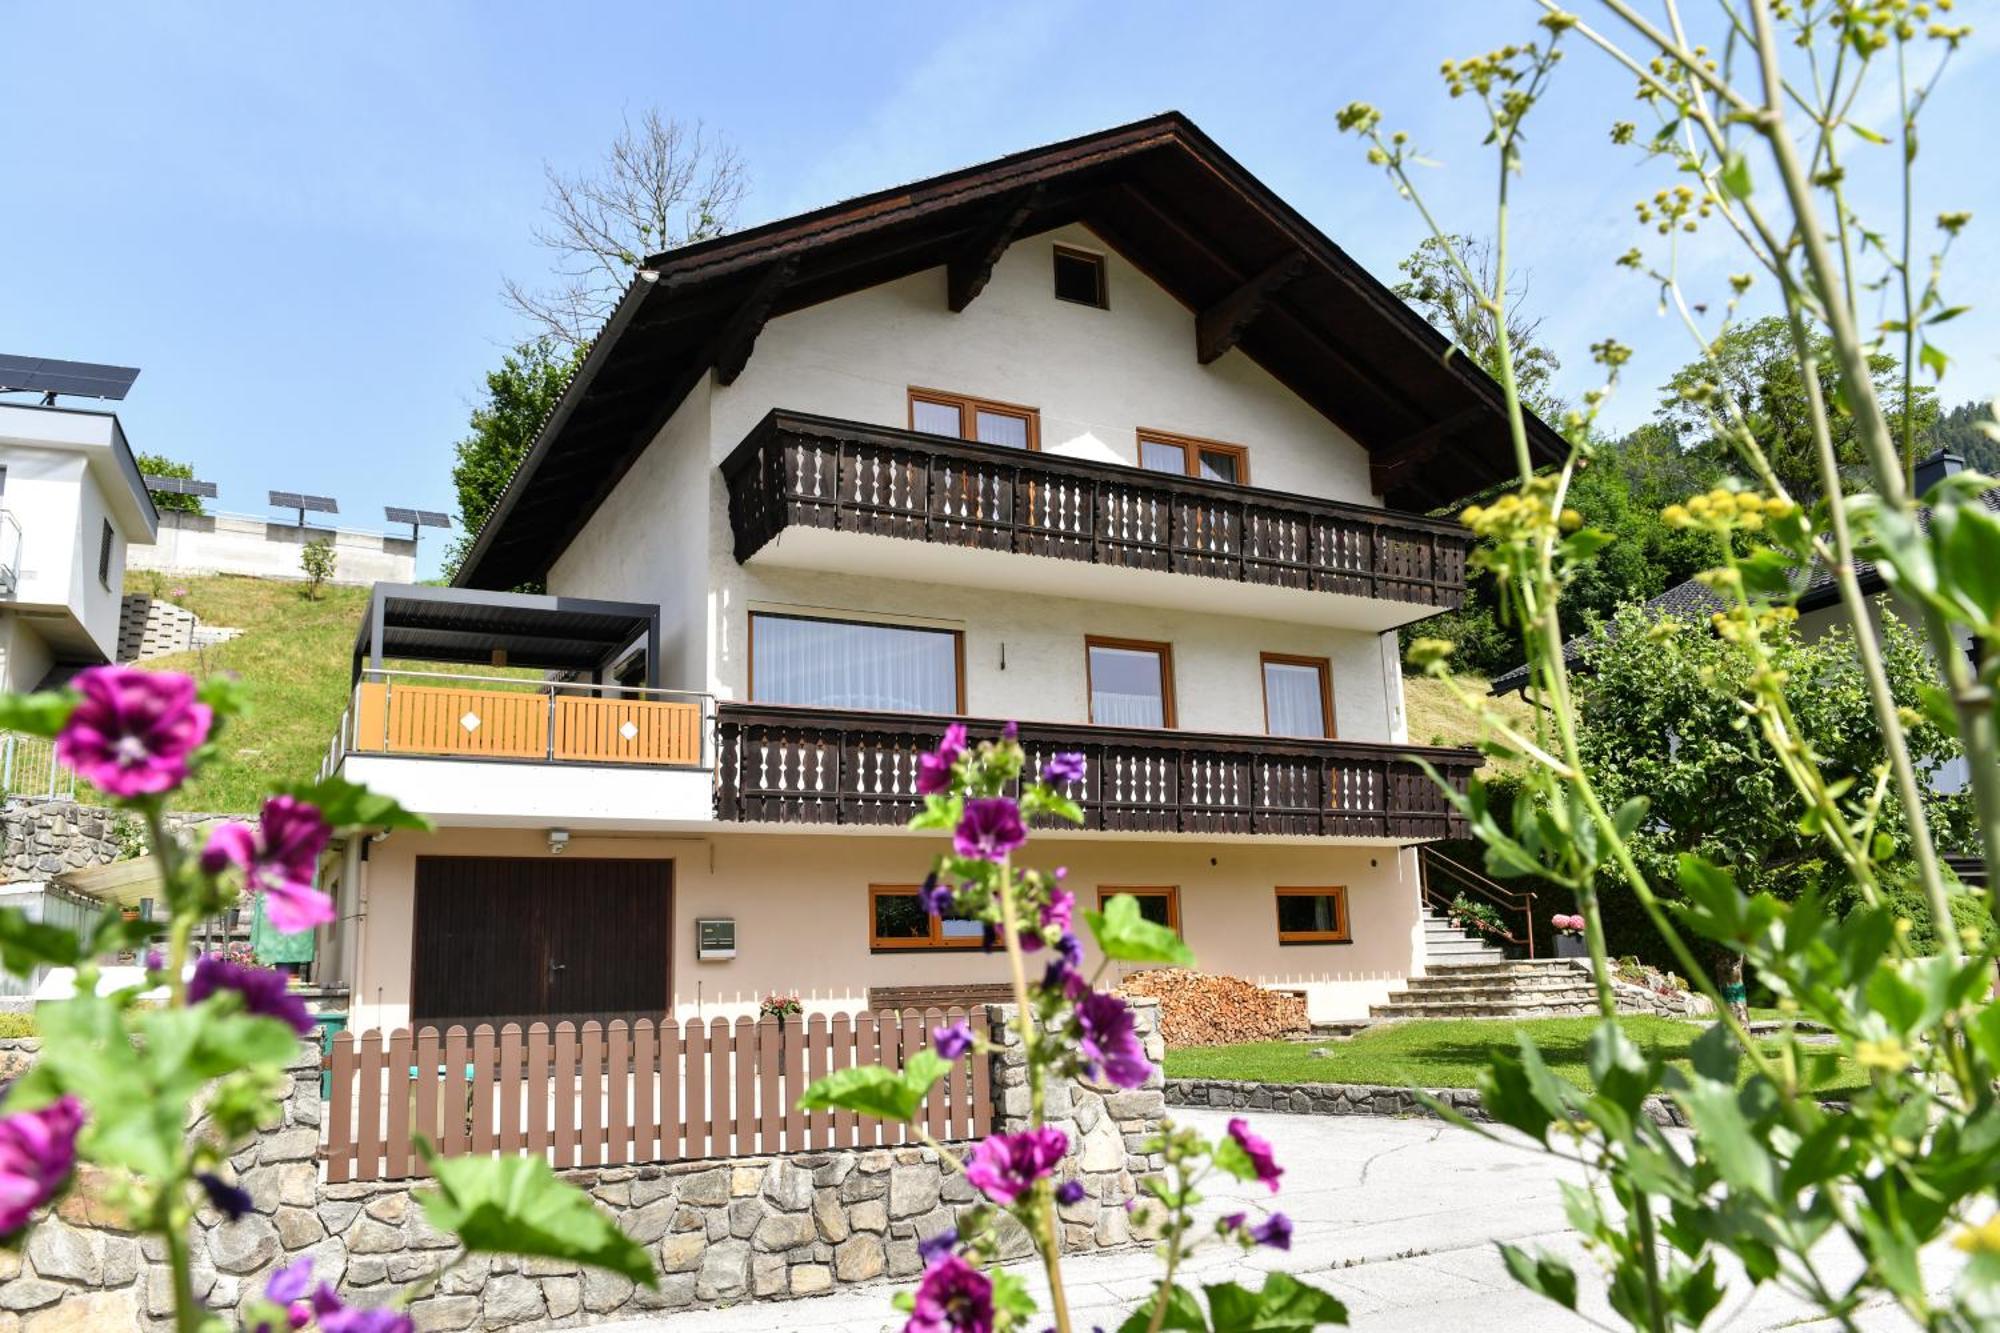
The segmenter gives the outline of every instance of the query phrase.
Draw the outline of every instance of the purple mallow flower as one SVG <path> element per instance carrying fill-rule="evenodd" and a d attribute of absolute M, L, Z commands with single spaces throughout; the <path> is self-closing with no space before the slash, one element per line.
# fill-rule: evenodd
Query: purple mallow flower
<path fill-rule="evenodd" d="M 285 1022 L 303 1037 L 315 1031 L 314 1020 L 299 997 L 288 990 L 286 974 L 276 970 L 233 963 L 217 954 L 200 957 L 187 989 L 187 999 L 192 1005 L 224 991 L 238 993 L 248 1013 Z"/>
<path fill-rule="evenodd" d="M 1136 1032 L 1134 1015 L 1124 1000 L 1116 996 L 1089 990 L 1077 999 L 1076 1012 L 1079 1029 L 1079 1046 L 1091 1078 L 1100 1076 L 1115 1086 L 1128 1089 L 1142 1086 L 1155 1071 Z"/>
<path fill-rule="evenodd" d="M 971 1051 L 974 1044 L 974 1035 L 968 1023 L 962 1021 L 951 1025 L 938 1027 L 933 1030 L 933 1048 L 939 1056 L 947 1060 L 957 1060 Z"/>
<path fill-rule="evenodd" d="M 254 1205 L 251 1196 L 241 1187 L 225 1181 L 213 1173 L 204 1172 L 198 1175 L 197 1179 L 211 1205 L 229 1220 L 234 1221 L 253 1211 Z"/>
<path fill-rule="evenodd" d="M 919 757 L 916 784 L 918 792 L 924 795 L 943 794 L 950 789 L 953 770 L 966 748 L 968 739 L 965 726 L 955 723 L 948 726 L 936 750 Z"/>
<path fill-rule="evenodd" d="M 955 1228 L 948 1228 L 943 1231 L 919 1240 L 917 1250 L 921 1263 L 927 1267 L 953 1252 L 959 1240 L 959 1235 Z"/>
<path fill-rule="evenodd" d="M 965 1170 L 966 1179 L 993 1201 L 1003 1205 L 1012 1205 L 1039 1180 L 1049 1175 L 1060 1162 L 1069 1145 L 1068 1135 L 1061 1129 L 1045 1126 L 1012 1134 L 994 1134 L 975 1146 L 970 1155 Z"/>
<path fill-rule="evenodd" d="M 414 1333 L 414 1321 L 410 1316 L 395 1310 L 382 1308 L 364 1309 L 347 1306 L 329 1283 L 321 1282 L 312 1295 L 312 1310 L 317 1317 L 320 1333 Z"/>
<path fill-rule="evenodd" d="M 1084 1198 L 1086 1191 L 1084 1183 L 1080 1179 L 1072 1178 L 1063 1181 L 1057 1185 L 1054 1192 L 1057 1204 L 1066 1206 L 1076 1204 Z"/>
<path fill-rule="evenodd" d="M 1274 1193 L 1279 1189 L 1278 1181 L 1284 1170 L 1275 1163 L 1271 1145 L 1268 1141 L 1250 1130 L 1245 1119 L 1239 1117 L 1230 1119 L 1227 1125 L 1227 1132 L 1251 1162 L 1257 1179 Z"/>
<path fill-rule="evenodd" d="M 1082 753 L 1064 752 L 1052 756 L 1045 764 L 1042 770 L 1042 780 L 1049 785 L 1058 787 L 1082 781 L 1085 777 L 1086 767 L 1085 757 Z"/>
<path fill-rule="evenodd" d="M 924 910 L 931 915 L 942 917 L 948 916 L 953 911 L 955 892 L 952 885 L 940 881 L 936 873 L 932 871 L 919 889 L 918 895 Z"/>
<path fill-rule="evenodd" d="M 316 806 L 288 796 L 276 796 L 265 801 L 257 828 L 238 821 L 224 822 L 212 831 L 200 859 L 202 870 L 213 876 L 233 866 L 243 872 L 247 890 L 265 895 L 266 913 L 273 927 L 286 934 L 298 933 L 336 919 L 332 899 L 312 887 L 318 857 L 327 844 L 331 830 Z"/>
<path fill-rule="evenodd" d="M 24 1228 L 34 1211 L 56 1195 L 70 1175 L 76 1159 L 76 1138 L 84 1120 L 83 1105 L 69 1094 L 40 1109 L 0 1117 L 0 1238 Z"/>
<path fill-rule="evenodd" d="M 956 1255 L 947 1255 L 927 1267 L 915 1293 L 911 1316 L 905 1326 L 904 1333 L 991 1333 L 995 1324 L 991 1280 Z"/>
<path fill-rule="evenodd" d="M 73 683 L 80 699 L 55 740 L 57 758 L 104 792 L 126 798 L 161 794 L 178 786 L 187 778 L 189 757 L 206 739 L 213 723 L 213 709 L 197 700 L 195 682 L 188 676 L 121 666 L 98 666 L 79 672 Z"/>
<path fill-rule="evenodd" d="M 1050 888 L 1048 901 L 1040 908 L 1040 922 L 1044 935 L 1066 933 L 1071 927 L 1076 898 L 1072 892 L 1058 884 Z"/>
<path fill-rule="evenodd" d="M 969 798 L 965 803 L 963 814 L 954 834 L 954 848 L 959 856 L 998 862 L 1026 842 L 1026 834 L 1016 802 L 1004 797 Z"/>
<path fill-rule="evenodd" d="M 1256 1244 L 1286 1251 L 1290 1251 L 1293 1232 L 1293 1225 L 1287 1215 L 1281 1212 L 1273 1212 L 1265 1222 L 1250 1229 L 1249 1235 Z"/>

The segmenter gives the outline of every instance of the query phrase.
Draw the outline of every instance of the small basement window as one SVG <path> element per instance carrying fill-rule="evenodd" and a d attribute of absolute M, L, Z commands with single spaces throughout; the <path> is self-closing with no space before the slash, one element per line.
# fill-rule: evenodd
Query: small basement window
<path fill-rule="evenodd" d="M 1344 886 L 1322 887 L 1277 887 L 1276 894 L 1278 937 L 1280 944 L 1350 943 L 1351 933 L 1347 910 L 1347 894 Z"/>
<path fill-rule="evenodd" d="M 983 944 L 984 929 L 979 921 L 959 918 L 943 918 L 926 912 L 917 885 L 870 885 L 869 889 L 870 945 L 872 950 L 976 948 Z"/>
<path fill-rule="evenodd" d="M 1104 256 L 1057 245 L 1054 249 L 1054 295 L 1061 300 L 1103 308 L 1108 307 Z"/>

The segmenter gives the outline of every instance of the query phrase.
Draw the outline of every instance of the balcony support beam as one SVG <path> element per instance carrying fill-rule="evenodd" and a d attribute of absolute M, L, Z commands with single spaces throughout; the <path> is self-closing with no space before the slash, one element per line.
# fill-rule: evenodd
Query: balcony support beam
<path fill-rule="evenodd" d="M 1202 310 L 1197 317 L 1197 359 L 1201 365 L 1211 364 L 1234 347 L 1276 294 L 1305 271 L 1308 257 L 1302 252 L 1293 252 L 1250 278 L 1224 297 Z"/>
<path fill-rule="evenodd" d="M 717 336 L 714 344 L 713 363 L 719 384 L 731 385 L 746 366 L 758 337 L 769 317 L 775 303 L 797 272 L 798 258 L 789 255 L 766 270 Z"/>
<path fill-rule="evenodd" d="M 1032 214 L 1041 206 L 1045 193 L 1044 185 L 1037 184 L 1013 196 L 977 231 L 965 250 L 947 264 L 947 307 L 954 313 L 962 313 L 987 285 L 994 267 Z"/>
<path fill-rule="evenodd" d="M 1433 457 L 1449 436 L 1486 418 L 1484 409 L 1468 409 L 1436 421 L 1371 454 L 1371 486 L 1378 495 L 1385 495 L 1407 482 L 1409 470 Z"/>

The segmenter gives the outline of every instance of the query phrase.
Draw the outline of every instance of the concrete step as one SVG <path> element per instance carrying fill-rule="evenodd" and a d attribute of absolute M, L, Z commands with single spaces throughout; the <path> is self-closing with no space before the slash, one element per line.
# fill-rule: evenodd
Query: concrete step
<path fill-rule="evenodd" d="M 1480 969 L 1436 968 L 1425 976 L 1408 978 L 1404 987 L 1411 992 L 1439 992 L 1471 988 L 1528 991 L 1595 991 L 1589 977 L 1553 971 L 1538 975 L 1533 973 L 1513 973 Z"/>
<path fill-rule="evenodd" d="M 1460 977 L 1487 975 L 1529 977 L 1578 977 L 1588 981 L 1588 971 L 1569 960 L 1503 959 L 1487 962 L 1471 962 L 1449 961 L 1436 964 L 1426 970 L 1429 975 L 1445 975 Z"/>
<path fill-rule="evenodd" d="M 1535 1000 L 1511 1000 L 1459 1001 L 1416 1001 L 1396 1000 L 1384 1005 L 1371 1006 L 1370 1016 L 1379 1020 L 1405 1018 L 1502 1018 L 1587 1013 L 1591 1002 L 1548 1003 Z"/>

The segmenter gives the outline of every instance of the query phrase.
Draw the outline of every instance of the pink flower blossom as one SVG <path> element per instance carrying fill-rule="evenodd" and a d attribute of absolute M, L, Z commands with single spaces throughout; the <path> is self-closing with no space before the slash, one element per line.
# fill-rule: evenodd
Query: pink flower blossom
<path fill-rule="evenodd" d="M 945 1254 L 926 1269 L 914 1296 L 911 1316 L 904 1327 L 904 1333 L 991 1333 L 995 1325 L 991 1280 L 956 1254 Z"/>
<path fill-rule="evenodd" d="M 957 855 L 998 862 L 1026 842 L 1026 833 L 1015 802 L 1007 797 L 970 798 L 964 804 L 964 812 L 954 834 L 954 845 Z"/>
<path fill-rule="evenodd" d="M 289 935 L 332 921 L 336 914 L 332 899 L 312 887 L 318 857 L 327 844 L 331 830 L 317 808 L 287 795 L 267 799 L 257 828 L 241 822 L 230 821 L 215 827 L 201 856 L 201 869 L 214 876 L 233 866 L 243 872 L 248 891 L 265 895 L 266 914 L 274 928 Z"/>
<path fill-rule="evenodd" d="M 193 1005 L 219 993 L 231 991 L 241 997 L 244 1010 L 251 1015 L 273 1018 L 286 1023 L 302 1036 L 309 1035 L 315 1030 L 315 1022 L 302 999 L 287 989 L 286 975 L 276 969 L 238 964 L 213 953 L 200 957 L 187 989 L 187 999 Z"/>
<path fill-rule="evenodd" d="M 189 757 L 206 739 L 213 723 L 213 709 L 197 700 L 195 682 L 188 676 L 121 666 L 99 666 L 79 672 L 73 683 L 80 700 L 56 738 L 56 756 L 91 784 L 114 796 L 128 798 L 155 795 L 177 788 L 187 778 Z"/>
<path fill-rule="evenodd" d="M 1226 1128 L 1229 1136 L 1250 1160 L 1257 1180 L 1267 1185 L 1271 1192 L 1276 1192 L 1283 1169 L 1276 1164 L 1270 1142 L 1250 1130 L 1245 1119 L 1238 1117 L 1229 1120 Z"/>
<path fill-rule="evenodd" d="M 1012 1205 L 1039 1180 L 1049 1175 L 1060 1162 L 1069 1145 L 1068 1135 L 1059 1128 L 1045 1126 L 1012 1134 L 994 1134 L 975 1146 L 968 1158 L 965 1170 L 966 1179 L 995 1203 Z"/>
<path fill-rule="evenodd" d="M 967 747 L 968 739 L 966 728 L 962 724 L 954 723 L 948 726 L 936 750 L 919 757 L 916 784 L 918 792 L 923 795 L 942 794 L 950 789 L 952 773 L 957 762 Z"/>
<path fill-rule="evenodd" d="M 1078 1044 L 1090 1077 L 1101 1075 L 1109 1084 L 1128 1089 L 1142 1086 L 1153 1074 L 1154 1068 L 1136 1031 L 1135 1017 L 1126 1002 L 1118 996 L 1087 990 L 1076 998 Z"/>
<path fill-rule="evenodd" d="M 313 1311 L 317 1317 L 320 1333 L 414 1333 L 414 1321 L 411 1316 L 390 1308 L 363 1308 L 347 1306 L 330 1284 L 321 1281 L 311 1299 Z"/>
<path fill-rule="evenodd" d="M 0 1236 L 12 1235 L 26 1225 L 34 1211 L 56 1195 L 73 1170 L 76 1156 L 76 1138 L 84 1119 L 83 1107 L 75 1097 L 66 1095 L 55 1102 L 37 1110 L 0 1117 Z"/>

